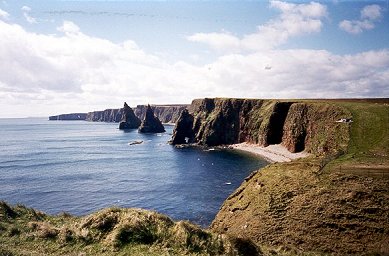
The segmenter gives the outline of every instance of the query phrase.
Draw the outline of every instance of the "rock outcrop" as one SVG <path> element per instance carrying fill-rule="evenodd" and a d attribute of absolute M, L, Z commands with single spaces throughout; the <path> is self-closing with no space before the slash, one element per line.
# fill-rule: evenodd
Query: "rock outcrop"
<path fill-rule="evenodd" d="M 347 145 L 347 138 L 333 139 L 349 132 L 346 128 L 335 121 L 342 117 L 347 117 L 351 114 L 339 107 L 329 103 L 301 102 L 269 100 L 251 99 L 227 99 L 218 98 L 214 99 L 202 99 L 194 100 L 189 108 L 189 112 L 182 112 L 174 130 L 171 144 L 197 143 L 201 145 L 214 146 L 246 142 L 266 146 L 273 144 L 283 144 L 292 152 L 306 151 L 310 153 L 325 153 L 343 150 Z M 191 140 L 184 140 L 185 136 Z"/>
<path fill-rule="evenodd" d="M 136 117 L 132 109 L 132 108 L 129 107 L 125 101 L 124 106 L 124 108 L 123 106 L 121 121 L 119 125 L 119 129 L 123 130 L 126 129 L 136 129 L 139 127 L 141 123 L 140 119 Z"/>
<path fill-rule="evenodd" d="M 141 125 L 139 128 L 139 132 L 144 133 L 160 133 L 165 132 L 165 129 L 160 120 L 155 116 L 152 108 L 148 104 L 146 111 L 145 117 L 141 124 Z"/>
<path fill-rule="evenodd" d="M 180 129 L 176 129 L 174 130 L 172 139 L 171 143 L 175 145 L 178 144 L 182 144 L 193 143 L 194 141 L 194 135 L 192 127 L 193 127 L 193 116 L 189 113 L 187 109 L 184 109 L 180 115 L 179 119 L 177 121 L 176 126 L 181 128 Z"/>
<path fill-rule="evenodd" d="M 49 116 L 49 120 L 85 120 L 87 115 L 86 113 L 73 113 L 69 114 L 64 114 L 53 116 Z"/>

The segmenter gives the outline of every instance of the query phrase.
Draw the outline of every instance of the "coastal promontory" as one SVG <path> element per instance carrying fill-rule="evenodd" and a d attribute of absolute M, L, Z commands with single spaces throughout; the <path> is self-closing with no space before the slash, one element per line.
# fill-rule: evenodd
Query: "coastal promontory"
<path fill-rule="evenodd" d="M 241 143 L 261 147 L 266 151 L 270 144 L 285 148 L 291 152 L 301 152 L 310 153 L 307 157 L 283 163 L 275 163 L 253 173 L 243 181 L 240 187 L 226 199 L 211 225 L 211 229 L 215 232 L 244 237 L 250 239 L 263 248 L 265 255 L 305 255 L 310 253 L 320 255 L 389 255 L 389 225 L 389 167 L 389 103 L 389 99 L 341 100 L 292 100 L 229 99 L 218 98 L 193 100 L 188 112 L 182 112 L 173 134 L 172 143 L 214 146 Z"/>

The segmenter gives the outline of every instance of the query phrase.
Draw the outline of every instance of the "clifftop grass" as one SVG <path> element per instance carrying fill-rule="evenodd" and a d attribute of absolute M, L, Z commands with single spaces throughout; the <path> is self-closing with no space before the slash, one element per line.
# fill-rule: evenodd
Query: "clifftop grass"
<path fill-rule="evenodd" d="M 166 216 L 150 211 L 139 209 L 131 209 L 109 208 L 84 217 L 74 217 L 67 214 L 52 216 L 21 206 L 12 207 L 4 202 L 0 202 L 0 255 L 257 255 L 259 249 L 248 240 L 235 238 L 225 235 L 221 235 L 202 229 L 195 225 L 185 221 L 174 222 Z"/>
<path fill-rule="evenodd" d="M 349 173 L 375 177 L 380 176 L 388 178 L 389 172 L 389 104 L 370 103 L 344 102 L 338 104 L 350 110 L 354 119 L 350 129 L 350 142 L 346 153 L 328 165 L 325 170 L 327 171 L 336 170 Z"/>

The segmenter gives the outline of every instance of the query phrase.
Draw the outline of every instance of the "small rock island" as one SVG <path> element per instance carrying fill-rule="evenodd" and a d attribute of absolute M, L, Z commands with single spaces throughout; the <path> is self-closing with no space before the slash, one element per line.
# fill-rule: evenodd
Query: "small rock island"
<path fill-rule="evenodd" d="M 141 125 L 138 130 L 141 133 L 160 133 L 165 132 L 165 129 L 161 122 L 154 114 L 154 112 L 150 105 L 148 105 L 146 111 L 145 117 L 141 124 Z"/>
<path fill-rule="evenodd" d="M 123 130 L 130 129 L 136 129 L 140 126 L 141 122 L 141 120 L 137 117 L 136 117 L 132 108 L 128 106 L 126 102 L 124 104 L 122 116 L 121 121 L 119 124 L 119 129 Z"/>

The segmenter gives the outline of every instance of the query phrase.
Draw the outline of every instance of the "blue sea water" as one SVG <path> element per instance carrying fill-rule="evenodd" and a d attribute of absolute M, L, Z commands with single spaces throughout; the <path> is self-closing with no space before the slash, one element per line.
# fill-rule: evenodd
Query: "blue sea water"
<path fill-rule="evenodd" d="M 223 202 L 241 183 L 253 171 L 263 167 L 268 163 L 252 155 L 226 150 L 206 150 L 190 148 L 178 149 L 168 144 L 173 128 L 172 126 L 166 126 L 167 133 L 157 134 L 141 134 L 134 130 L 126 132 L 117 129 L 119 124 L 78 121 L 50 121 L 39 118 L 27 119 L 0 119 L 0 199 L 13 204 L 20 203 L 51 214 L 56 214 L 64 211 L 76 215 L 85 215 L 102 208 L 113 206 L 128 207 L 136 207 L 154 210 L 168 215 L 174 219 L 187 219 L 203 226 L 209 225 Z M 133 141 L 143 140 L 142 144 L 128 145 Z"/>

